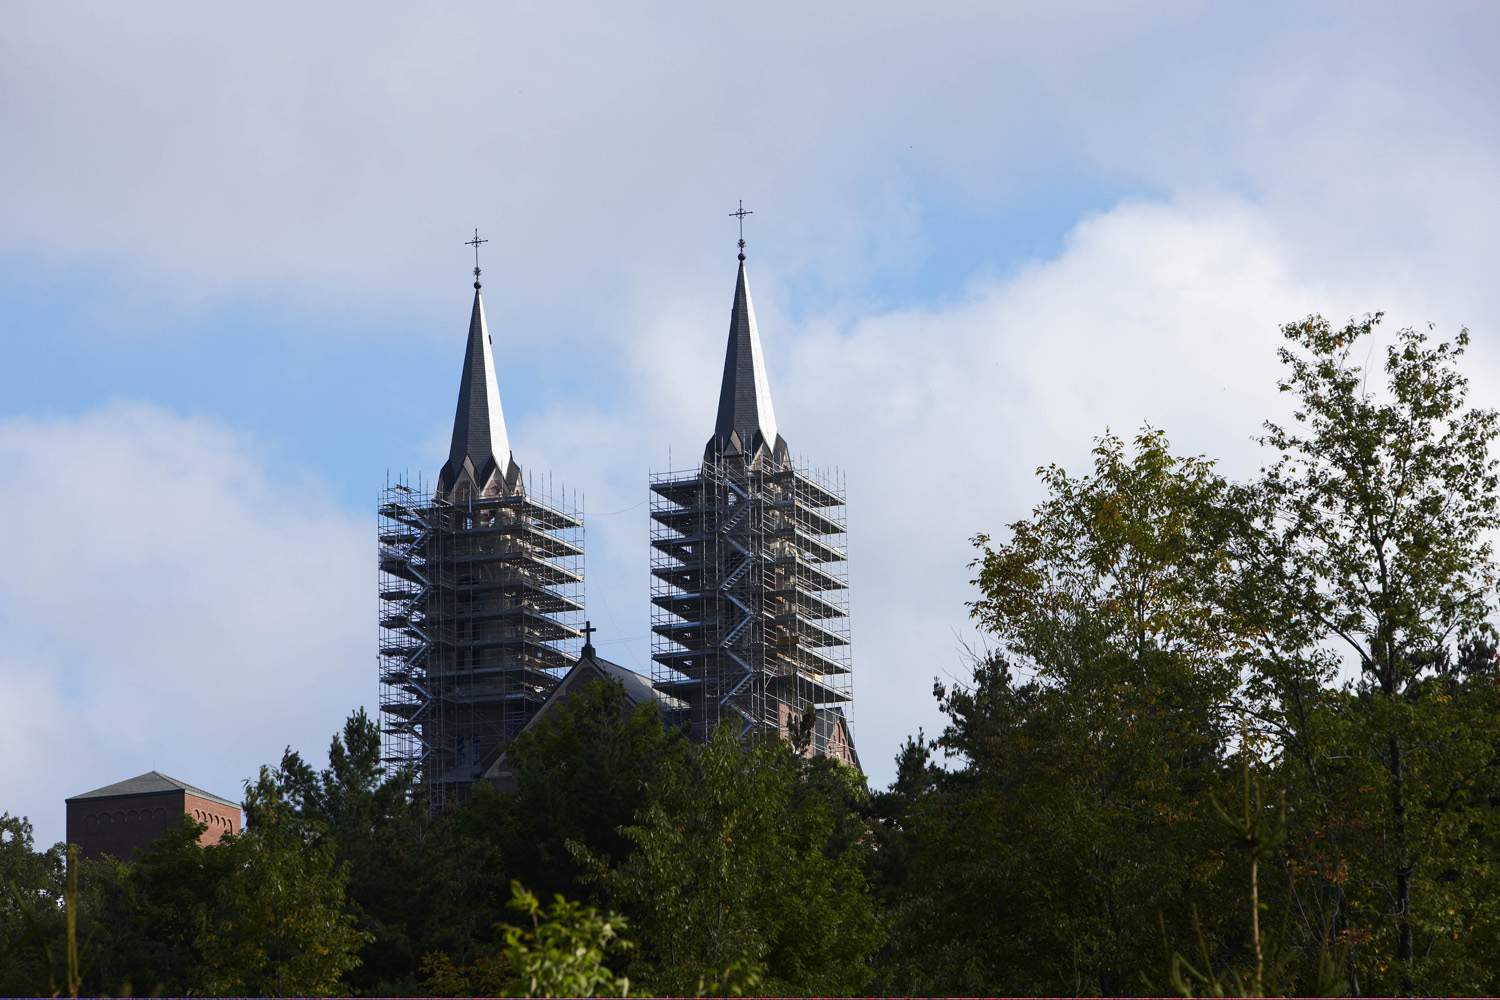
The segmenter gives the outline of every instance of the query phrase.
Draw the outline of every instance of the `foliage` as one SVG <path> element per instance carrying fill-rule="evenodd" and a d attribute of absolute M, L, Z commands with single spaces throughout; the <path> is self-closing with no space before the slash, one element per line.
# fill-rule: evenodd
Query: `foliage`
<path fill-rule="evenodd" d="M 343 975 L 358 964 L 359 947 L 371 936 L 356 929 L 344 902 L 348 873 L 336 861 L 333 845 L 309 837 L 269 770 L 264 768 L 258 781 L 247 788 L 245 805 L 249 820 L 248 832 L 223 847 L 204 848 L 230 853 L 233 864 L 212 898 L 209 925 L 197 937 L 203 960 L 203 989 L 209 993 L 252 995 L 327 995 L 339 992 Z"/>
<path fill-rule="evenodd" d="M 868 958 L 879 944 L 881 932 L 862 869 L 866 852 L 855 807 L 863 793 L 846 768 L 826 760 L 800 758 L 783 742 L 744 748 L 727 727 L 721 727 L 701 752 L 664 770 L 656 799 L 645 810 L 639 822 L 623 831 L 636 848 L 616 869 L 598 865 L 607 896 L 629 914 L 640 933 L 642 953 L 635 978 L 657 991 L 685 993 L 723 983 L 726 974 L 758 978 L 770 992 L 808 992 L 833 995 L 859 991 L 870 977 Z"/>
<path fill-rule="evenodd" d="M 525 873 L 525 883 L 542 893 L 578 894 L 586 889 L 571 844 L 582 845 L 599 861 L 612 866 L 622 861 L 633 845 L 623 831 L 658 793 L 663 768 L 681 766 L 689 747 L 681 732 L 666 729 L 655 705 L 630 706 L 619 683 L 601 680 L 576 688 L 541 721 L 523 732 L 505 752 L 517 781 L 513 794 L 478 804 L 478 812 L 502 825 L 502 850 L 513 871 Z"/>
<path fill-rule="evenodd" d="M 628 927 L 624 918 L 614 914 L 601 915 L 595 910 L 557 896 L 544 913 L 536 896 L 514 881 L 512 906 L 530 921 L 529 926 L 509 926 L 504 929 L 506 959 L 518 978 L 519 994 L 527 996 L 593 996 L 600 993 L 629 996 L 629 979 L 613 975 L 604 963 L 607 953 L 625 951 L 630 945 L 619 936 Z"/>
<path fill-rule="evenodd" d="M 997 547 L 980 535 L 975 615 L 1003 645 L 977 659 L 970 685 L 937 685 L 936 693 L 949 722 L 933 746 L 959 765 L 946 770 L 927 763 L 928 747 L 907 746 L 896 786 L 879 805 L 891 810 L 885 836 L 907 860 L 888 896 L 896 929 L 884 987 L 900 992 L 1125 992 L 1156 973 L 1159 916 L 1178 931 L 1190 925 L 1192 901 L 1218 891 L 1227 875 L 1222 861 L 1192 856 L 1205 840 L 1207 795 L 1222 785 L 1231 722 L 1226 707 L 1236 675 L 1224 662 L 1240 637 L 1210 599 L 1238 518 L 1234 492 L 1205 460 L 1174 457 L 1161 433 L 1147 430 L 1131 450 L 1112 435 L 1098 441 L 1092 474 L 1076 479 L 1055 466 L 1040 471 L 1050 496 Z"/>
<path fill-rule="evenodd" d="M 459 966 L 441 952 L 427 956 L 423 963 L 427 988 L 436 995 L 580 996 L 610 995 L 629 996 L 629 978 L 616 976 L 605 964 L 607 957 L 627 951 L 632 945 L 620 936 L 627 927 L 626 919 L 616 914 L 601 914 L 595 909 L 566 899 L 559 894 L 545 910 L 534 894 L 514 880 L 510 908 L 521 912 L 527 922 L 521 926 L 502 924 L 497 927 L 504 944 L 499 950 L 479 956 L 467 966 Z"/>
<path fill-rule="evenodd" d="M 0 995 L 19 995 L 35 991 L 44 983 L 53 992 L 66 973 L 59 960 L 57 944 L 62 926 L 60 909 L 64 890 L 65 862 L 62 844 L 40 852 L 35 850 L 32 826 L 26 818 L 0 812 Z"/>
<path fill-rule="evenodd" d="M 1264 443 L 1278 454 L 1256 482 L 1229 484 L 1204 460 L 1173 457 L 1159 431 L 1143 430 L 1130 449 L 1108 434 L 1098 442 L 1091 474 L 1076 478 L 1054 466 L 1040 471 L 1047 498 L 998 545 L 979 535 L 974 615 L 1000 645 L 976 659 L 971 682 L 935 688 L 948 722 L 937 740 L 907 743 L 891 790 L 876 796 L 878 894 L 892 921 L 893 937 L 880 962 L 888 989 L 952 992 L 1112 992 L 1169 986 L 1194 991 L 1350 990 L 1493 992 L 1500 983 L 1479 942 L 1500 942 L 1500 691 L 1494 640 L 1495 415 L 1466 406 L 1467 383 L 1458 367 L 1468 335 L 1435 346 L 1425 334 L 1401 330 L 1385 352 L 1382 386 L 1351 360 L 1361 341 L 1374 336 L 1378 316 L 1337 329 L 1317 317 L 1286 328 L 1284 389 L 1298 401 L 1294 431 L 1269 424 Z M 1246 810 L 1234 842 L 1224 840 L 1232 756 L 1286 803 L 1274 838 Z M 1196 959 L 1154 960 L 1143 932 L 1153 926 L 1169 940 L 1197 939 Z M 956 765 L 936 767 L 935 751 Z"/>
<path fill-rule="evenodd" d="M 1198 950 L 1196 964 L 1177 951 L 1170 954 L 1168 982 L 1180 996 L 1255 997 L 1293 993 L 1300 982 L 1312 983 L 1311 994 L 1322 997 L 1344 996 L 1348 986 L 1342 974 L 1342 960 L 1326 947 L 1320 949 L 1310 979 L 1300 975 L 1294 964 L 1298 956 L 1294 950 L 1281 948 L 1263 933 L 1260 891 L 1260 866 L 1275 863 L 1286 840 L 1287 818 L 1285 802 L 1268 809 L 1258 780 L 1253 780 L 1249 743 L 1242 747 L 1243 793 L 1240 811 L 1233 816 L 1215 797 L 1211 803 L 1232 848 L 1244 854 L 1249 863 L 1248 912 L 1253 953 L 1245 968 L 1216 969 L 1195 910 L 1194 927 Z"/>
<path fill-rule="evenodd" d="M 428 822 L 425 805 L 410 796 L 411 774 L 387 770 L 382 761 L 380 727 L 362 708 L 349 715 L 341 731 L 330 740 L 327 767 L 315 772 L 297 751 L 287 748 L 278 768 L 266 773 L 272 787 L 270 794 L 284 805 L 311 844 L 329 847 L 339 868 L 347 873 L 346 895 L 356 928 L 367 936 L 358 965 L 344 977 L 349 986 L 375 992 L 411 992 L 419 956 L 436 945 L 427 939 L 430 927 L 463 937 L 490 924 L 490 910 L 484 910 L 485 894 L 475 891 L 486 877 L 500 877 L 483 850 L 475 850 L 466 862 L 449 832 Z M 465 908 L 476 911 L 469 922 L 460 915 Z"/>
<path fill-rule="evenodd" d="M 1268 423 L 1264 443 L 1280 454 L 1261 482 L 1259 529 L 1244 547 L 1244 583 L 1236 599 L 1261 626 L 1246 703 L 1282 752 L 1283 778 L 1299 819 L 1287 864 L 1300 877 L 1307 946 L 1331 926 L 1350 948 L 1349 974 L 1355 990 L 1492 993 L 1500 984 L 1492 964 L 1479 958 L 1466 942 L 1476 937 L 1493 939 L 1497 928 L 1496 802 L 1485 797 L 1493 786 L 1500 732 L 1497 726 L 1493 627 L 1495 568 L 1490 538 L 1499 524 L 1494 443 L 1497 415 L 1467 406 L 1468 382 L 1458 368 L 1469 335 L 1434 345 L 1423 331 L 1400 330 L 1385 348 L 1383 387 L 1351 359 L 1377 331 L 1379 315 L 1337 329 L 1318 317 L 1285 328 L 1283 389 L 1297 402 L 1292 428 Z M 1339 680 L 1345 662 L 1354 679 Z"/>

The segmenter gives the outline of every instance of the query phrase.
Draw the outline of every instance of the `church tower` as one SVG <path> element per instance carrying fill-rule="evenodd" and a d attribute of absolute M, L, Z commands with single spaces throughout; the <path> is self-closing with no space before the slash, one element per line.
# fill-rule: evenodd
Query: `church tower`
<path fill-rule="evenodd" d="M 419 483 L 398 482 L 381 494 L 379 531 L 381 712 L 386 764 L 412 768 L 434 811 L 467 797 L 470 786 L 532 717 L 576 657 L 582 611 L 582 520 L 575 508 L 546 494 L 515 462 L 506 429 L 479 278 L 477 231 L 474 294 L 449 454 L 430 493 Z"/>
<path fill-rule="evenodd" d="M 653 679 L 658 689 L 686 704 L 678 713 L 700 741 L 722 723 L 733 726 L 744 737 L 806 738 L 812 751 L 858 766 L 851 730 L 852 682 L 847 603 L 845 495 L 840 481 L 796 464 L 779 430 L 749 288 L 742 240 L 715 426 L 697 468 L 651 476 Z"/>

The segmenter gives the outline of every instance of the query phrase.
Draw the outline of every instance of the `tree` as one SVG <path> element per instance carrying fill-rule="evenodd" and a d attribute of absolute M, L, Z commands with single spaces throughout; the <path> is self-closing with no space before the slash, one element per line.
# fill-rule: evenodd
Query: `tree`
<path fill-rule="evenodd" d="M 182 994 L 202 989 L 203 939 L 210 930 L 214 899 L 236 864 L 228 844 L 205 848 L 198 841 L 206 825 L 187 817 L 129 862 L 107 856 L 83 862 L 80 931 L 88 986 L 97 993 Z"/>
<path fill-rule="evenodd" d="M 617 868 L 597 863 L 598 876 L 610 899 L 628 914 L 638 934 L 640 951 L 632 978 L 661 993 L 692 993 L 722 982 L 727 972 L 763 971 L 766 990 L 837 994 L 856 992 L 871 978 L 870 959 L 882 935 L 863 871 L 865 844 L 855 807 L 862 796 L 858 776 L 829 760 L 801 758 L 781 741 L 745 748 L 725 726 L 699 752 L 664 769 L 656 798 L 624 833 L 635 848 Z"/>
<path fill-rule="evenodd" d="M 62 979 L 55 942 L 60 941 L 64 869 L 63 845 L 56 845 L 44 851 L 36 851 L 32 826 L 27 818 L 0 812 L 0 995 L 20 995 L 39 992 L 44 986 Z"/>
<path fill-rule="evenodd" d="M 1497 981 L 1452 943 L 1478 933 L 1493 935 L 1494 908 L 1465 899 L 1477 882 L 1494 887 L 1493 839 L 1494 807 L 1474 795 L 1497 765 L 1492 661 L 1472 651 L 1493 648 L 1495 566 L 1490 538 L 1497 525 L 1496 413 L 1468 406 L 1468 381 L 1458 368 L 1469 334 L 1434 344 L 1424 332 L 1402 329 L 1384 351 L 1384 386 L 1369 390 L 1369 373 L 1350 359 L 1381 322 L 1378 314 L 1336 329 L 1319 316 L 1284 328 L 1282 390 L 1296 397 L 1293 426 L 1269 424 L 1263 442 L 1280 454 L 1261 482 L 1262 528 L 1248 552 L 1242 600 L 1263 622 L 1261 654 L 1255 658 L 1254 707 L 1298 770 L 1306 813 L 1323 819 L 1304 839 L 1306 864 L 1324 883 L 1330 916 L 1361 955 L 1356 983 L 1382 990 L 1469 991 Z M 1339 651 L 1347 654 L 1355 675 L 1347 689 L 1338 685 Z"/>
<path fill-rule="evenodd" d="M 424 962 L 428 988 L 439 995 L 485 995 L 587 997 L 598 995 L 629 996 L 630 980 L 612 973 L 605 960 L 628 950 L 632 945 L 621 937 L 628 922 L 617 914 L 601 914 L 595 909 L 557 896 L 545 910 L 533 893 L 513 881 L 510 908 L 519 911 L 525 920 L 520 926 L 505 924 L 498 927 L 504 945 L 498 952 L 482 955 L 466 967 L 455 966 L 445 954 L 429 955 Z"/>
<path fill-rule="evenodd" d="M 269 770 L 263 768 L 258 782 L 248 786 L 245 802 L 249 823 L 245 834 L 209 851 L 224 851 L 234 863 L 215 893 L 209 922 L 197 939 L 203 957 L 202 984 L 206 992 L 257 995 L 329 995 L 340 991 L 342 976 L 358 964 L 358 952 L 370 935 L 355 928 L 353 915 L 346 907 L 347 870 L 337 863 L 333 845 L 309 837 Z"/>
<path fill-rule="evenodd" d="M 349 986 L 378 993 L 410 992 L 417 987 L 417 968 L 421 955 L 436 946 L 431 938 L 439 934 L 463 936 L 490 925 L 498 900 L 486 908 L 487 895 L 475 892 L 473 878 L 504 880 L 498 865 L 477 846 L 461 847 L 448 825 L 433 822 L 425 803 L 412 795 L 412 775 L 404 769 L 387 770 L 381 758 L 381 736 L 378 724 L 361 708 L 348 715 L 342 730 L 330 739 L 327 768 L 316 772 L 297 751 L 287 747 L 279 767 L 269 772 L 276 793 L 313 844 L 329 846 L 339 867 L 348 873 L 347 896 L 357 929 L 369 935 L 357 966 L 345 976 Z M 475 911 L 467 920 L 462 910 Z"/>
<path fill-rule="evenodd" d="M 539 892 L 580 896 L 592 891 L 569 844 L 584 847 L 597 862 L 612 866 L 622 861 L 633 845 L 623 831 L 657 795 L 663 769 L 681 764 L 688 753 L 688 743 L 680 731 L 666 729 L 655 703 L 631 706 L 620 683 L 601 679 L 579 686 L 507 747 L 506 759 L 517 780 L 514 793 L 478 800 L 466 825 L 473 826 L 475 818 L 500 834 L 500 849 L 512 874 Z"/>
<path fill-rule="evenodd" d="M 979 535 L 974 616 L 1000 646 L 977 657 L 969 684 L 935 686 L 947 724 L 933 746 L 955 762 L 953 769 L 924 766 L 925 748 L 908 747 L 899 788 L 901 882 L 884 890 L 894 910 L 886 989 L 904 992 L 1121 993 L 1162 981 L 1161 923 L 1175 936 L 1190 933 L 1196 906 L 1215 949 L 1248 948 L 1246 929 L 1220 901 L 1234 872 L 1213 828 L 1208 795 L 1227 786 L 1238 674 L 1232 659 L 1246 641 L 1239 623 L 1215 598 L 1230 570 L 1227 554 L 1244 521 L 1240 494 L 1205 459 L 1174 457 L 1163 434 L 1147 428 L 1132 446 L 1109 434 L 1097 441 L 1091 473 L 1078 478 L 1053 465 L 1039 471 L 1048 496 L 998 544 Z"/>

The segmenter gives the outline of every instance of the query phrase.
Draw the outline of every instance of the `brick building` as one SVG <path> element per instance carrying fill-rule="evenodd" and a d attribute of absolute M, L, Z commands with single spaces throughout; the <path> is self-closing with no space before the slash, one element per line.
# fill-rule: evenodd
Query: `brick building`
<path fill-rule="evenodd" d="M 223 835 L 241 833 L 241 809 L 233 802 L 160 773 L 153 771 L 66 799 L 67 842 L 79 845 L 82 857 L 94 857 L 107 854 L 124 859 L 161 837 L 187 814 L 207 826 L 199 841 L 205 845 L 216 843 Z"/>

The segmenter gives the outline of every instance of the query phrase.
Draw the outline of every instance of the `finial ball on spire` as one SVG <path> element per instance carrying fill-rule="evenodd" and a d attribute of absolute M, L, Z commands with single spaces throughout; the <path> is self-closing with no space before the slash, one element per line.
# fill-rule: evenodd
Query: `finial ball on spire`
<path fill-rule="evenodd" d="M 743 262 L 746 258 L 744 251 L 746 244 L 743 227 L 745 217 L 755 212 L 743 208 L 743 200 L 741 199 L 738 204 L 738 209 L 735 213 L 730 213 L 730 217 L 737 218 L 739 225 L 739 233 L 738 246 L 739 250 L 738 259 Z"/>
<path fill-rule="evenodd" d="M 478 229 L 475 228 L 473 237 L 470 241 L 466 241 L 465 245 L 473 246 L 475 251 L 475 266 L 473 270 L 474 278 L 474 288 L 478 291 L 481 287 L 480 279 L 481 271 L 479 264 L 479 246 L 489 240 L 480 238 Z"/>

